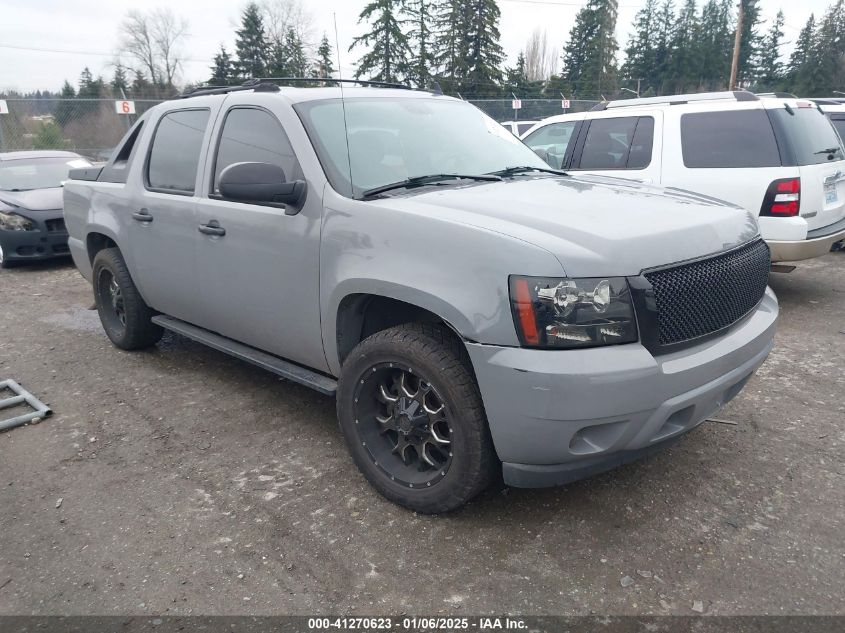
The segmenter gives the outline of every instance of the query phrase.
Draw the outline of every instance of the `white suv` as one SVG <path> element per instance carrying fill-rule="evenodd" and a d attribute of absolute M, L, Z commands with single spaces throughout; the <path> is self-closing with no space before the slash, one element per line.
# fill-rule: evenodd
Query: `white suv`
<path fill-rule="evenodd" d="M 699 192 L 737 204 L 758 215 L 761 234 L 770 246 L 773 261 L 791 261 L 811 258 L 827 253 L 833 243 L 845 238 L 845 148 L 838 134 L 816 105 L 808 100 L 778 97 L 762 98 L 747 91 L 669 96 L 618 101 L 601 104 L 589 112 L 560 115 L 543 120 L 523 135 L 522 140 L 556 168 L 569 171 L 621 177 Z"/>

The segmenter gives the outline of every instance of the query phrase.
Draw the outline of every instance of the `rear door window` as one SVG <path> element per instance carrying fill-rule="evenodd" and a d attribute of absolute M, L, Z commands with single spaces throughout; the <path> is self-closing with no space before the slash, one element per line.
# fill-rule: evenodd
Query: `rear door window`
<path fill-rule="evenodd" d="M 782 164 L 780 155 L 772 126 L 764 109 L 694 113 L 684 114 L 681 118 L 681 139 L 684 164 L 688 168 L 747 168 L 778 167 Z"/>
<path fill-rule="evenodd" d="M 550 124 L 538 129 L 524 139 L 524 143 L 534 150 L 540 150 L 546 153 L 552 167 L 559 168 L 564 167 L 567 161 L 569 151 L 576 137 L 575 131 L 580 121 L 567 121 Z"/>
<path fill-rule="evenodd" d="M 786 107 L 768 111 L 776 130 L 786 143 L 794 165 L 803 166 L 826 163 L 845 159 L 841 140 L 829 119 L 815 107 Z"/>
<path fill-rule="evenodd" d="M 147 184 L 149 188 L 169 193 L 188 195 L 194 192 L 199 159 L 203 139 L 209 117 L 209 109 L 196 109 L 170 112 L 163 116 L 157 126 L 150 151 L 147 169 Z"/>

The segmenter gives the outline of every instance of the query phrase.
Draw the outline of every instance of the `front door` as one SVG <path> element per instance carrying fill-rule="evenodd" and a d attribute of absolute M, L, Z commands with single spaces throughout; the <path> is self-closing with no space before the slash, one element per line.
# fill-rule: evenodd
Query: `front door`
<path fill-rule="evenodd" d="M 285 215 L 285 208 L 226 200 L 221 197 L 217 183 L 221 172 L 229 165 L 242 162 L 272 163 L 282 168 L 288 181 L 305 179 L 299 163 L 278 116 L 266 109 L 244 104 L 231 106 L 222 118 L 216 137 L 218 141 L 211 156 L 211 179 L 208 194 L 199 199 L 197 209 L 197 268 L 201 300 L 204 310 L 202 326 L 236 340 L 313 368 L 327 370 L 322 344 L 319 304 L 319 243 L 322 193 L 309 186 L 305 206 L 296 215 Z M 244 96 L 232 95 L 226 103 L 244 101 Z M 209 232 L 207 226 L 219 229 Z"/>

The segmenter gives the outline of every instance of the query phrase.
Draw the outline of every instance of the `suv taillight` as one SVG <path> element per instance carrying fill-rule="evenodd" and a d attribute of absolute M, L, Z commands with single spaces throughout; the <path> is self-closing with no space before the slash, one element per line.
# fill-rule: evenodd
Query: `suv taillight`
<path fill-rule="evenodd" d="M 768 189 L 764 199 L 760 214 L 761 216 L 778 217 L 791 217 L 799 215 L 800 205 L 800 193 L 801 187 L 800 178 L 790 178 L 786 179 L 780 179 L 772 182 Z"/>

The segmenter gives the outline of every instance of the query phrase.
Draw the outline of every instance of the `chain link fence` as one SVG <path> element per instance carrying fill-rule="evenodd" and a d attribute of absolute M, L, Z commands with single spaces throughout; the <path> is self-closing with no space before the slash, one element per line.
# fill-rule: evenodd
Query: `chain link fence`
<path fill-rule="evenodd" d="M 135 114 L 120 114 L 114 99 L 5 98 L 9 113 L 0 114 L 0 152 L 24 150 L 65 150 L 74 151 L 93 160 L 106 160 L 113 149 L 138 116 L 161 101 L 157 100 L 134 100 Z M 563 113 L 561 99 L 521 99 L 521 109 L 513 111 L 511 99 L 467 100 L 498 121 L 513 120 L 536 120 Z M 579 112 L 588 110 L 598 102 L 594 101 L 572 100 L 568 112 Z"/>
<path fill-rule="evenodd" d="M 157 104 L 161 100 L 134 100 L 135 114 L 118 114 L 115 100 L 107 99 L 5 98 L 9 113 L 0 114 L 0 152 L 24 150 L 64 150 L 73 151 L 95 160 L 105 160 L 127 130 L 144 111 Z"/>
<path fill-rule="evenodd" d="M 521 99 L 521 108 L 517 110 L 512 109 L 512 101 L 508 99 L 491 99 L 467 100 L 498 121 L 510 121 L 514 120 L 531 121 L 537 121 L 548 117 L 566 113 L 587 111 L 600 102 L 592 100 L 569 100 L 569 108 L 565 110 L 562 107 L 562 99 Z"/>

